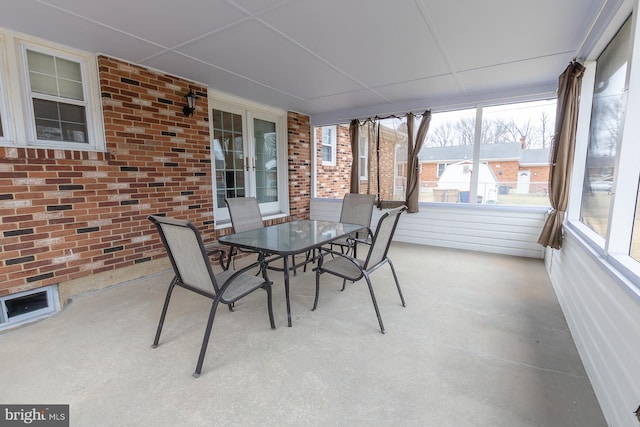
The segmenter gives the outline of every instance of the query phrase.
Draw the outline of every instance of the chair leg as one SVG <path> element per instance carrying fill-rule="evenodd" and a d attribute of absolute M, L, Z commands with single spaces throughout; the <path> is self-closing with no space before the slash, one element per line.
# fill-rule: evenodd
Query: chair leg
<path fill-rule="evenodd" d="M 220 296 L 216 296 L 216 297 L 212 303 L 212 305 L 204 335 L 198 360 L 195 371 L 193 376 L 197 378 L 200 376 L 207 348 L 212 330 L 215 314 L 218 305 L 220 300 Z"/>
<path fill-rule="evenodd" d="M 271 329 L 276 329 L 275 325 L 273 312 L 272 303 L 272 288 L 271 283 L 268 283 L 266 287 L 267 297 L 268 311 L 270 322 Z"/>
<path fill-rule="evenodd" d="M 291 260 L 293 271 L 294 276 L 297 276 L 297 271 L 296 264 L 295 255 L 291 255 Z"/>
<path fill-rule="evenodd" d="M 341 291 L 344 291 L 346 287 L 346 279 L 343 279 L 343 283 L 342 286 Z"/>
<path fill-rule="evenodd" d="M 317 305 L 319 297 L 320 274 L 320 269 L 318 266 L 316 269 L 316 287 L 314 303 L 312 309 L 313 312 L 317 307 Z"/>
<path fill-rule="evenodd" d="M 371 282 L 368 275 L 365 271 L 364 277 L 366 280 L 370 293 L 374 307 L 381 331 L 381 333 L 385 334 L 385 331 L 381 317 L 378 307 L 374 292 L 372 286 Z"/>
<path fill-rule="evenodd" d="M 267 272 L 267 263 L 266 265 L 264 254 L 260 254 L 259 257 L 260 267 L 260 271 L 265 282 L 265 284 L 263 287 L 267 293 L 267 297 L 268 311 L 270 322 L 271 329 L 275 329 L 275 325 L 273 313 L 272 300 L 272 282 L 269 280 Z"/>
<path fill-rule="evenodd" d="M 307 270 L 307 265 L 309 262 L 314 263 L 315 263 L 316 255 L 316 249 L 311 250 L 313 251 L 307 251 L 305 259 L 304 267 L 303 268 L 303 272 L 306 272 Z"/>
<path fill-rule="evenodd" d="M 219 257 L 218 261 L 222 269 L 226 271 L 229 267 L 229 262 L 225 263 L 226 252 L 222 251 L 221 251 L 219 255 Z"/>
<path fill-rule="evenodd" d="M 158 346 L 159 340 L 168 308 L 169 302 L 174 288 L 178 280 L 175 275 L 170 284 L 166 295 L 165 300 L 162 311 L 157 330 L 152 346 L 152 348 L 156 348 Z"/>
<path fill-rule="evenodd" d="M 402 304 L 403 307 L 406 307 L 405 301 L 400 287 L 394 267 L 390 259 L 388 258 L 387 257 L 387 262 L 389 263 L 396 285 Z"/>

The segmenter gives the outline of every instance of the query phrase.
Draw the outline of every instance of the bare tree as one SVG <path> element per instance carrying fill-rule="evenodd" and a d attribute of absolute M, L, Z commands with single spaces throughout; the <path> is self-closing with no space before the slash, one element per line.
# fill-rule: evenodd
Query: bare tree
<path fill-rule="evenodd" d="M 540 121 L 541 145 L 543 149 L 550 147 L 553 138 L 554 128 L 553 121 L 552 117 L 544 111 L 541 112 Z"/>

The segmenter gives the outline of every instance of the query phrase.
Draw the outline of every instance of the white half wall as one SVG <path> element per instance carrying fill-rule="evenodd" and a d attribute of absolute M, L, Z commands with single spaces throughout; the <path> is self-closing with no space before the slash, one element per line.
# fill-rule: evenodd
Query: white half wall
<path fill-rule="evenodd" d="M 633 413 L 640 406 L 640 290 L 617 273 L 613 268 L 574 233 L 566 229 L 561 251 L 549 250 L 545 259 L 552 283 L 579 352 L 609 426 L 621 426 L 638 427 L 640 424 Z"/>
<path fill-rule="evenodd" d="M 475 206 L 456 204 L 431 203 L 420 205 L 420 212 L 402 215 L 393 241 L 485 252 L 544 259 L 544 248 L 537 241 L 547 213 L 547 208 L 531 207 L 510 207 L 492 205 Z M 337 221 L 340 216 L 342 199 L 311 199 L 311 219 Z M 374 208 L 372 223 L 373 232 L 378 220 L 385 211 Z"/>

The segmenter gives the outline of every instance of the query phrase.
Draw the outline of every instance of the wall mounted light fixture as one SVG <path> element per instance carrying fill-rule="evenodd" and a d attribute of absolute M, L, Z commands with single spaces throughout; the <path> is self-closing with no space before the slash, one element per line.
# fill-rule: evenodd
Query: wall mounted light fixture
<path fill-rule="evenodd" d="M 187 105 L 183 107 L 183 112 L 187 117 L 193 115 L 194 112 L 196 107 L 196 103 L 197 97 L 190 88 L 188 93 L 185 96 L 185 97 L 187 101 Z"/>

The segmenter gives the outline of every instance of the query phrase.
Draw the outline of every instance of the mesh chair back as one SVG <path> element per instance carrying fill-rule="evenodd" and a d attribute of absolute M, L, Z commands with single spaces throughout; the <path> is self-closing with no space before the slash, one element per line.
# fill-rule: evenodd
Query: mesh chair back
<path fill-rule="evenodd" d="M 219 290 L 212 270 L 199 232 L 191 222 L 161 217 L 151 216 L 150 220 L 155 223 L 158 228 L 160 235 L 176 275 L 182 283 L 210 295 L 214 295 Z"/>
<path fill-rule="evenodd" d="M 246 197 L 242 198 L 229 198 L 225 199 L 228 207 L 233 229 L 236 233 L 264 227 L 260 211 L 259 205 L 255 197 Z"/>
<path fill-rule="evenodd" d="M 401 207 L 386 213 L 382 216 L 378 224 L 365 264 L 364 269 L 368 270 L 385 260 L 400 216 L 403 211 L 407 209 L 405 206 Z"/>
<path fill-rule="evenodd" d="M 347 223 L 358 224 L 370 228 L 373 208 L 375 200 L 375 195 L 358 194 L 351 193 L 344 195 L 340 218 L 340 222 Z M 358 237 L 362 237 L 359 234 Z"/>

